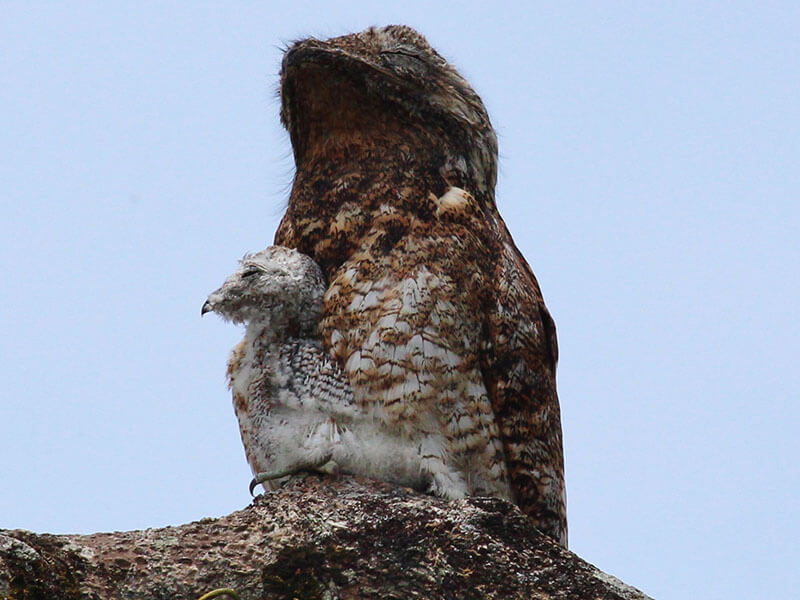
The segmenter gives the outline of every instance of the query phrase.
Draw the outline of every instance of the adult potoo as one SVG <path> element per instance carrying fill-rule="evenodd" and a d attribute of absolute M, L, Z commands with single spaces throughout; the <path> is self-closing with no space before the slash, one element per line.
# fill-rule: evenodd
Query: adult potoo
<path fill-rule="evenodd" d="M 277 232 L 275 243 L 299 249 L 319 262 L 328 282 L 320 328 L 323 344 L 349 377 L 356 403 L 386 427 L 420 441 L 421 471 L 429 478 L 431 491 L 446 496 L 485 495 L 511 499 L 547 534 L 566 546 L 567 536 L 561 426 L 555 379 L 557 349 L 555 329 L 535 278 L 497 211 L 494 195 L 497 169 L 497 142 L 484 105 L 472 88 L 415 30 L 404 26 L 387 26 L 327 40 L 308 39 L 295 43 L 285 52 L 281 73 L 282 122 L 290 134 L 296 167 L 288 208 Z"/>

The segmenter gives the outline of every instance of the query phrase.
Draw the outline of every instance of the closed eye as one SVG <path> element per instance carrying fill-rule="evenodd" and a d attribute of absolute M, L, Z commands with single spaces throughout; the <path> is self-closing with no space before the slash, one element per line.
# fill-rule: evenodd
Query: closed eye
<path fill-rule="evenodd" d="M 255 267 L 249 267 L 251 268 L 247 268 L 242 274 L 242 277 L 248 278 L 257 275 L 261 273 L 261 270 Z"/>
<path fill-rule="evenodd" d="M 381 57 L 385 60 L 396 64 L 403 65 L 408 67 L 424 65 L 425 63 L 424 59 L 419 55 L 411 52 L 400 50 L 396 50 L 392 51 L 384 51 L 380 53 Z"/>
<path fill-rule="evenodd" d="M 384 50 L 379 53 L 382 55 L 400 55 L 422 60 L 422 57 L 418 51 L 401 49 L 393 49 L 391 50 Z"/>

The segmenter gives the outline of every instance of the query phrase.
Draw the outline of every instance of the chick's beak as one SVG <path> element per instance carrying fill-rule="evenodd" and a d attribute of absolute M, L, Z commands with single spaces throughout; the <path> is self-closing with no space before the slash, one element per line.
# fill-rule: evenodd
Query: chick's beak
<path fill-rule="evenodd" d="M 208 299 L 206 300 L 203 305 L 201 309 L 201 317 L 208 312 L 213 311 L 212 306 Z"/>

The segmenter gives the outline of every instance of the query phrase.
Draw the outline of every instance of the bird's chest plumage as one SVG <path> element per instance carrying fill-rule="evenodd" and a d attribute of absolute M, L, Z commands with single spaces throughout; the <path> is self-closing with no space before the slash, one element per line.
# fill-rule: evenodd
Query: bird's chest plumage
<path fill-rule="evenodd" d="M 423 446 L 429 444 L 432 452 L 467 476 L 466 488 L 475 493 L 511 498 L 506 479 L 502 446 L 482 374 L 480 357 L 483 340 L 485 283 L 481 252 L 473 239 L 439 223 L 423 222 L 389 212 L 378 214 L 355 250 L 331 276 L 325 299 L 320 333 L 352 385 L 354 401 L 381 423 Z M 394 228 L 403 232 L 388 242 L 386 236 Z"/>
<path fill-rule="evenodd" d="M 331 276 L 325 299 L 321 332 L 331 352 L 348 373 L 356 399 L 385 422 L 414 430 L 438 428 L 454 414 L 464 412 L 467 404 L 485 396 L 480 370 L 479 355 L 482 328 L 481 291 L 483 278 L 479 255 L 472 238 L 458 235 L 434 221 L 426 222 L 385 206 L 374 215 L 355 249 Z"/>

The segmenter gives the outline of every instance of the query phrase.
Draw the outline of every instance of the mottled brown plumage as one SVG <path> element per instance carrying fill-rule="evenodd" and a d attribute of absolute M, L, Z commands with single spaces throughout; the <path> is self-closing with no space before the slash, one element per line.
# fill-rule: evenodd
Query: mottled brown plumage
<path fill-rule="evenodd" d="M 320 327 L 323 343 L 350 378 L 355 401 L 385 426 L 432 439 L 425 453 L 432 491 L 452 498 L 465 494 L 500 496 L 516 502 L 542 530 L 566 546 L 566 520 L 560 416 L 555 384 L 557 353 L 555 329 L 534 276 L 513 241 L 495 206 L 497 143 L 485 107 L 466 81 L 413 28 L 392 26 L 322 41 L 310 39 L 295 43 L 284 55 L 281 77 L 282 120 L 290 134 L 297 168 L 289 205 L 274 241 L 310 255 L 320 264 L 328 282 Z M 445 472 L 458 474 L 454 480 L 439 476 Z"/>

